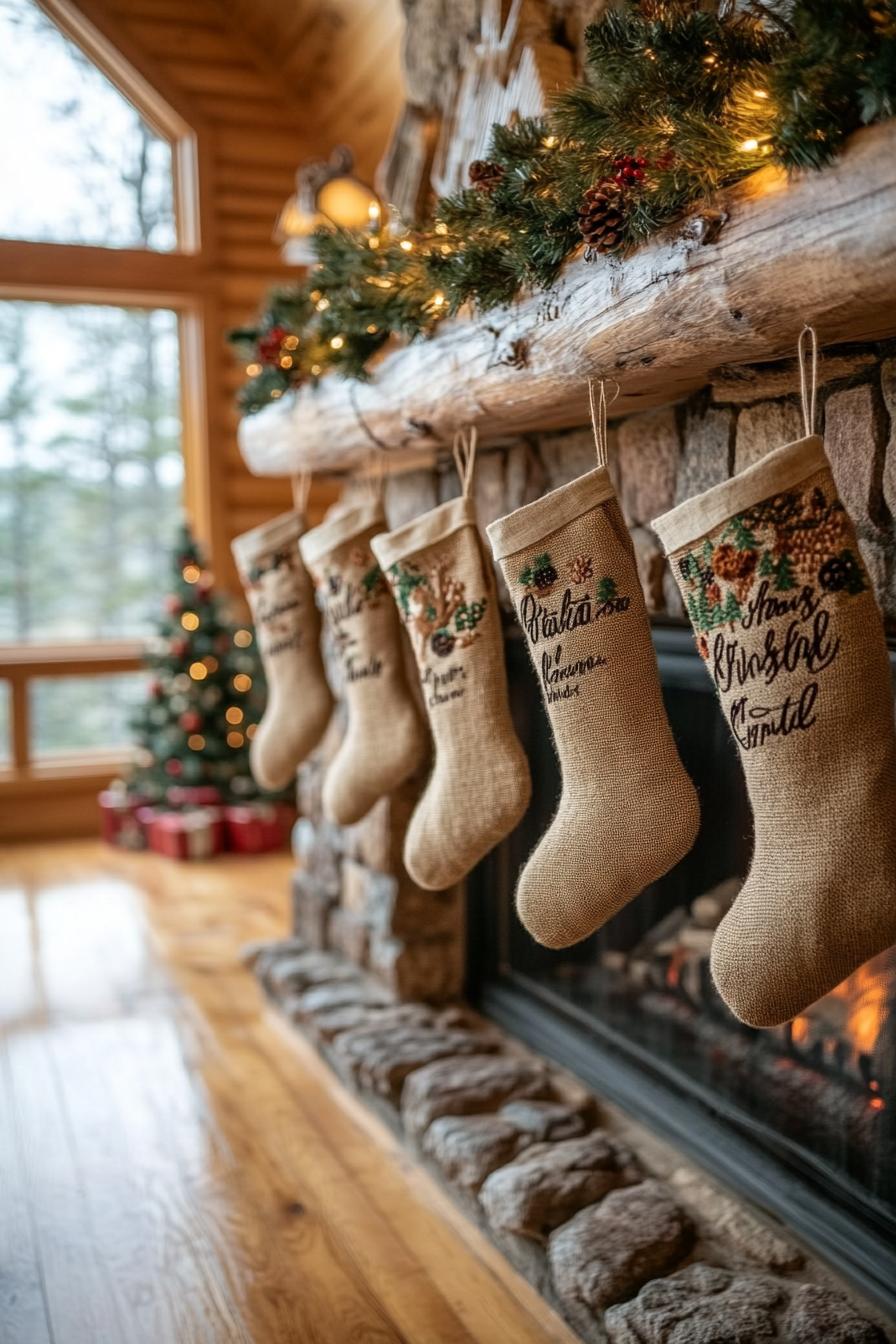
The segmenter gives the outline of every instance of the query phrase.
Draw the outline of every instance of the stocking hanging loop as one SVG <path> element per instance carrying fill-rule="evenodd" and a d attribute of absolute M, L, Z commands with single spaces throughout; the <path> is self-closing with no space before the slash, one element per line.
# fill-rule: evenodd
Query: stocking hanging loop
<path fill-rule="evenodd" d="M 453 455 L 464 497 L 468 497 L 471 493 L 474 473 L 478 438 L 477 429 L 472 427 L 468 430 L 460 430 L 455 434 L 453 444 Z"/>
<path fill-rule="evenodd" d="M 608 463 L 609 442 L 607 424 L 607 409 L 618 398 L 620 390 L 618 383 L 613 382 L 615 390 L 608 403 L 605 379 L 598 380 L 599 391 L 595 397 L 595 379 L 588 379 L 588 385 L 590 412 L 595 444 L 597 467 L 606 467 Z"/>
<path fill-rule="evenodd" d="M 800 333 L 798 344 L 798 355 L 802 409 L 805 433 L 808 438 L 815 433 L 818 353 L 817 335 L 815 329 L 807 324 Z M 810 352 L 810 369 L 807 377 L 806 364 L 807 344 Z"/>
<path fill-rule="evenodd" d="M 312 474 L 307 468 L 291 477 L 293 503 L 295 512 L 301 516 L 305 516 L 312 478 Z"/>

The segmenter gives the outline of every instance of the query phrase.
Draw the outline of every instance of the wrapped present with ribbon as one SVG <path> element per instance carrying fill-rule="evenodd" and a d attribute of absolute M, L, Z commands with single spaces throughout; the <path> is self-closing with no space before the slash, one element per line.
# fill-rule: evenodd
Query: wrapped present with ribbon
<path fill-rule="evenodd" d="M 149 846 L 155 853 L 180 860 L 196 860 L 207 859 L 221 852 L 224 846 L 224 823 L 221 808 L 205 807 L 178 812 L 158 812 L 148 822 Z"/>
<path fill-rule="evenodd" d="M 214 807 L 221 805 L 223 801 L 219 789 L 214 785 L 170 785 L 165 795 L 167 804 L 171 809 Z"/>
<path fill-rule="evenodd" d="M 228 806 L 224 810 L 224 815 L 228 846 L 234 852 L 247 854 L 260 853 L 283 848 L 287 843 L 296 814 L 294 808 L 285 804 L 269 802 L 253 802 Z"/>
<path fill-rule="evenodd" d="M 102 841 L 120 848 L 141 849 L 145 844 L 144 836 L 136 815 L 139 808 L 145 804 L 145 798 L 128 793 L 124 780 L 115 780 L 97 796 L 100 814 L 100 830 Z"/>

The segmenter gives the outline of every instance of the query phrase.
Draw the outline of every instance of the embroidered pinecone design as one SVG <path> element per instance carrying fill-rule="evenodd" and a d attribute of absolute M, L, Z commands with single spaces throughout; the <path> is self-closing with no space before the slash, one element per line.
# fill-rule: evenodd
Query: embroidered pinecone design
<path fill-rule="evenodd" d="M 712 571 L 715 576 L 732 582 L 748 578 L 757 566 L 757 554 L 755 550 L 747 549 L 740 549 L 729 543 L 722 543 L 715 548 L 712 555 Z"/>
<path fill-rule="evenodd" d="M 586 245 L 586 259 L 590 260 L 594 254 L 610 253 L 622 245 L 622 232 L 625 216 L 623 192 L 611 181 L 605 180 L 589 188 L 584 194 L 578 213 L 578 227 Z"/>
<path fill-rule="evenodd" d="M 432 635 L 431 642 L 431 647 L 434 653 L 438 656 L 444 657 L 449 655 L 453 651 L 455 643 L 455 638 L 448 630 L 439 630 Z"/>
<path fill-rule="evenodd" d="M 567 568 L 570 581 L 574 584 L 579 584 L 585 582 L 593 577 L 593 564 L 590 557 L 580 554 L 569 561 Z"/>

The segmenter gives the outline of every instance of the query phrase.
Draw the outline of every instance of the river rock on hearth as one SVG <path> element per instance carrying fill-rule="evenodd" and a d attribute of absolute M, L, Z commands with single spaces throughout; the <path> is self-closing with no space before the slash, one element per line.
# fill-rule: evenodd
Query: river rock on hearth
<path fill-rule="evenodd" d="M 272 993 L 279 996 L 288 993 L 298 993 L 315 986 L 358 979 L 357 967 L 347 963 L 341 958 L 325 952 L 308 950 L 278 958 L 271 963 L 265 974 L 265 984 Z"/>
<path fill-rule="evenodd" d="M 858 1312 L 847 1299 L 835 1292 L 815 1285 L 805 1284 L 795 1291 L 785 1320 L 784 1335 L 789 1344 L 886 1344 L 886 1336 L 878 1326 Z"/>
<path fill-rule="evenodd" d="M 402 1026 L 426 1027 L 433 1023 L 434 1015 L 431 1009 L 422 1004 L 398 1004 L 387 1006 L 371 1006 L 355 1003 L 341 1006 L 315 1015 L 313 1025 L 316 1035 L 324 1041 L 333 1041 L 344 1033 L 363 1027 L 376 1025 L 380 1028 Z"/>
<path fill-rule="evenodd" d="M 488 1176 L 516 1156 L 531 1140 L 511 1122 L 500 1115 L 442 1116 L 431 1124 L 423 1139 L 423 1149 L 439 1166 L 445 1179 L 470 1191 L 476 1192 Z"/>
<path fill-rule="evenodd" d="M 289 1005 L 290 1016 L 301 1018 L 313 1018 L 337 1008 L 352 1005 L 371 1007 L 391 1005 L 394 1001 L 387 991 L 375 985 L 360 979 L 355 971 L 355 978 L 316 986 L 291 999 Z"/>
<path fill-rule="evenodd" d="M 529 1100 L 515 1100 L 501 1108 L 500 1115 L 527 1134 L 532 1143 L 555 1142 L 578 1137 L 586 1132 L 590 1124 L 582 1109 L 564 1102 Z"/>
<path fill-rule="evenodd" d="M 647 1283 L 633 1300 L 607 1310 L 604 1323 L 611 1344 L 761 1344 L 778 1338 L 775 1315 L 785 1296 L 784 1285 L 766 1276 L 735 1273 L 699 1262 L 668 1277 Z M 789 1344 L 797 1344 L 797 1337 L 786 1335 Z"/>
<path fill-rule="evenodd" d="M 369 1088 L 397 1103 L 405 1080 L 409 1074 L 434 1061 L 495 1051 L 498 1047 L 496 1040 L 485 1034 L 459 1030 L 448 1030 L 410 1024 L 382 1026 L 374 1023 L 342 1035 L 333 1048 L 349 1068 L 360 1086 Z"/>
<path fill-rule="evenodd" d="M 496 1171 L 486 1181 L 480 1193 L 480 1201 L 493 1228 L 540 1240 L 578 1211 L 601 1200 L 610 1191 L 639 1181 L 643 1175 L 632 1153 L 602 1130 L 596 1130 L 586 1136 L 555 1143 L 538 1144 L 528 1149 L 521 1157 Z"/>
<path fill-rule="evenodd" d="M 493 1111 L 509 1100 L 519 1098 L 549 1099 L 554 1095 L 547 1067 L 537 1061 L 523 1057 L 480 1054 L 466 1058 L 446 1059 L 425 1066 L 408 1076 L 402 1094 L 402 1119 L 406 1131 L 415 1136 L 422 1135 L 435 1119 L 448 1115 L 467 1115 Z"/>
<path fill-rule="evenodd" d="M 584 1209 L 550 1235 L 548 1255 L 554 1285 L 560 1299 L 574 1311 L 583 1306 L 596 1313 L 633 1295 L 643 1284 L 673 1268 L 689 1250 L 694 1238 L 694 1225 L 661 1182 L 652 1179 L 631 1187 L 612 1191 L 601 1203 Z"/>

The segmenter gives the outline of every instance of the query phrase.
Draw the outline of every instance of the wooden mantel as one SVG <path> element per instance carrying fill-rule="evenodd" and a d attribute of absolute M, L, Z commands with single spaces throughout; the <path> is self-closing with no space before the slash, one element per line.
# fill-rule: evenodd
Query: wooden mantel
<path fill-rule="evenodd" d="M 701 211 L 624 262 L 568 263 L 553 294 L 529 297 L 506 311 L 446 323 L 434 338 L 400 349 L 384 359 L 369 384 L 330 378 L 241 421 L 240 446 L 249 468 L 258 475 L 285 475 L 306 467 L 327 472 L 347 471 L 367 460 L 372 445 L 407 458 L 449 443 L 457 427 L 477 425 L 481 442 L 494 442 L 513 434 L 579 425 L 588 421 L 587 378 L 614 378 L 620 389 L 613 415 L 676 400 L 697 391 L 720 364 L 769 361 L 792 354 L 803 322 L 815 325 L 822 345 L 896 334 L 896 121 L 859 131 L 834 167 L 787 180 L 777 169 L 762 170 L 729 191 L 716 212 Z"/>

